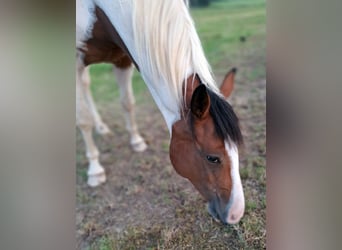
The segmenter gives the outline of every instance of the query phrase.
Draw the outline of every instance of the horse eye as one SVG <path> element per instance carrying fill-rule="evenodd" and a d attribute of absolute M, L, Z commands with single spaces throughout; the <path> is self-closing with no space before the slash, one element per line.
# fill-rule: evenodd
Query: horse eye
<path fill-rule="evenodd" d="M 221 162 L 219 157 L 207 155 L 206 158 L 210 163 L 214 163 L 217 164 Z"/>

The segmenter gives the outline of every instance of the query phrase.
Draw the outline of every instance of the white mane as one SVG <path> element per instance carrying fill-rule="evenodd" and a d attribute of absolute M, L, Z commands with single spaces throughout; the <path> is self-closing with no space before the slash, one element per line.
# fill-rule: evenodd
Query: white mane
<path fill-rule="evenodd" d="M 203 49 L 187 7 L 183 0 L 135 0 L 133 3 L 133 32 L 137 56 L 137 63 L 146 69 L 152 77 L 153 80 L 151 84 L 157 85 L 161 80 L 168 83 L 169 91 L 180 106 L 183 101 L 183 95 L 182 91 L 183 83 L 186 84 L 186 80 L 191 73 L 197 73 L 203 82 L 211 89 L 217 93 L 219 92 L 213 78 L 210 66 L 207 61 L 204 54 Z"/>

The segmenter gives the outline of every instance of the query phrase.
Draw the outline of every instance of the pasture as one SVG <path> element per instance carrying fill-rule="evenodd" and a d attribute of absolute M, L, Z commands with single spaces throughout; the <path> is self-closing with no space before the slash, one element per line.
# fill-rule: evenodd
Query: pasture
<path fill-rule="evenodd" d="M 206 56 L 212 67 L 218 85 L 228 70 L 235 65 L 238 69 L 235 88 L 229 100 L 240 119 L 244 140 L 244 144 L 240 150 L 240 172 L 245 194 L 246 204 L 245 215 L 237 225 L 225 226 L 214 221 L 208 214 L 205 202 L 189 181 L 179 176 L 172 167 L 169 157 L 169 132 L 159 111 L 138 72 L 134 72 L 133 85 L 136 101 L 136 117 L 140 133 L 148 143 L 148 149 L 142 153 L 134 153 L 129 146 L 129 138 L 121 110 L 119 95 L 111 65 L 105 64 L 91 66 L 92 92 L 101 116 L 113 132 L 112 136 L 102 137 L 94 133 L 95 140 L 101 153 L 100 161 L 106 169 L 107 182 L 99 187 L 91 188 L 86 185 L 87 160 L 81 134 L 77 132 L 76 234 L 78 249 L 100 250 L 119 249 L 266 249 L 266 121 L 265 24 L 266 8 L 264 0 L 222 0 L 212 2 L 209 8 L 191 10 Z"/>

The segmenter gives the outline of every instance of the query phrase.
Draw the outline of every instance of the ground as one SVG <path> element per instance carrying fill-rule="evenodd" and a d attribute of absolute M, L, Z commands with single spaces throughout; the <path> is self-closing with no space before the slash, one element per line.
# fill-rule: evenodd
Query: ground
<path fill-rule="evenodd" d="M 76 233 L 78 249 L 98 249 L 102 250 L 115 249 L 266 249 L 266 170 L 265 166 L 266 148 L 266 118 L 265 43 L 265 2 L 261 0 L 237 0 L 213 2 L 210 8 L 191 10 L 207 57 L 213 69 L 215 76 L 219 84 L 230 67 L 237 66 L 238 70 L 235 88 L 229 101 L 239 116 L 245 143 L 240 150 L 240 171 L 246 199 L 246 209 L 244 217 L 237 225 L 225 226 L 214 221 L 207 212 L 205 202 L 189 181 L 181 177 L 174 171 L 169 158 L 169 134 L 162 116 L 137 72 L 134 75 L 134 90 L 137 102 L 136 110 L 139 129 L 149 147 L 144 153 L 134 153 L 129 146 L 129 140 L 119 102 L 115 78 L 111 71 L 111 66 L 106 64 L 96 65 L 91 68 L 92 90 L 101 115 L 112 131 L 112 136 L 102 137 L 95 134 L 94 136 L 101 153 L 100 161 L 106 167 L 107 181 L 102 187 L 89 188 L 86 183 L 87 160 L 81 135 L 77 131 L 77 140 Z"/>

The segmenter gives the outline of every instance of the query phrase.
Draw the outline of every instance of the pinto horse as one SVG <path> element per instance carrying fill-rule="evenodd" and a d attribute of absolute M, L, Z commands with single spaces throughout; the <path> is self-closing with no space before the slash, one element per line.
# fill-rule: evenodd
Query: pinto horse
<path fill-rule="evenodd" d="M 216 219 L 225 224 L 236 224 L 244 214 L 245 201 L 239 171 L 238 147 L 242 140 L 238 119 L 232 108 L 225 99 L 232 90 L 235 70 L 227 74 L 220 90 L 216 85 L 196 31 L 186 3 L 182 0 L 76 0 L 76 44 L 77 50 L 76 63 L 77 125 L 82 133 L 89 162 L 88 183 L 92 187 L 105 182 L 105 172 L 99 161 L 99 152 L 92 138 L 92 130 L 94 126 L 101 135 L 110 132 L 98 113 L 89 89 L 90 80 L 87 66 L 96 63 L 105 62 L 113 64 L 120 91 L 121 101 L 124 112 L 131 145 L 134 151 L 144 151 L 146 147 L 145 141 L 140 135 L 136 125 L 134 111 L 134 98 L 132 93 L 131 78 L 134 65 L 141 74 L 168 127 L 170 134 L 170 159 L 177 173 L 188 179 L 208 202 L 209 213 Z"/>

